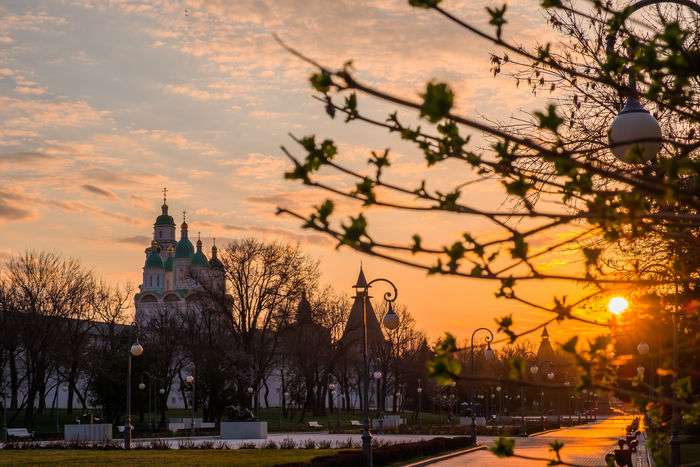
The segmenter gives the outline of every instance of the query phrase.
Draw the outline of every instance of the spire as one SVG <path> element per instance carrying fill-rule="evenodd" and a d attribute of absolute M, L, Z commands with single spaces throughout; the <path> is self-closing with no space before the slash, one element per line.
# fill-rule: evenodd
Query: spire
<path fill-rule="evenodd" d="M 155 226 L 161 226 L 165 225 L 174 227 L 175 223 L 172 217 L 168 214 L 167 195 L 167 188 L 163 188 L 163 203 L 161 207 L 162 211 L 161 215 L 158 216 L 155 223 Z"/>
<path fill-rule="evenodd" d="M 163 198 L 162 213 L 163 215 L 167 215 L 168 214 L 167 195 L 167 187 L 164 187 L 163 190 Z"/>
<path fill-rule="evenodd" d="M 353 288 L 357 289 L 360 288 L 364 289 L 368 286 L 365 275 L 363 271 L 362 265 L 361 265 L 357 281 Z"/>
<path fill-rule="evenodd" d="M 211 250 L 211 259 L 209 262 L 210 267 L 214 269 L 223 270 L 223 265 L 220 260 L 219 260 L 217 255 L 218 251 L 218 249 L 216 246 L 215 240 L 214 238 L 214 243 Z"/>
<path fill-rule="evenodd" d="M 181 239 L 184 238 L 188 238 L 188 232 L 187 234 L 188 225 L 186 222 L 186 211 L 183 210 L 183 221 L 181 225 Z"/>
<path fill-rule="evenodd" d="M 307 323 L 311 323 L 313 322 L 311 306 L 307 298 L 306 291 L 304 291 L 298 305 L 296 316 L 296 320 L 297 324 Z"/>
<path fill-rule="evenodd" d="M 197 252 L 201 252 L 202 250 L 201 232 L 198 232 L 198 239 L 196 244 L 197 250 Z"/>
<path fill-rule="evenodd" d="M 546 327 L 545 326 L 541 335 L 542 339 L 543 340 L 547 340 L 549 339 L 549 335 Z"/>

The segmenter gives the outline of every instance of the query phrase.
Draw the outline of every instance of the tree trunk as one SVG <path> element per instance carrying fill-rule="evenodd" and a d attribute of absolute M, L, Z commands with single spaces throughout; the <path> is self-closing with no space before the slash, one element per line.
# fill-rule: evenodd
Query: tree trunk
<path fill-rule="evenodd" d="M 76 381 L 76 364 L 72 364 L 69 373 L 68 382 L 67 409 L 66 414 L 72 414 L 73 412 L 74 397 Z"/>
<path fill-rule="evenodd" d="M 10 390 L 11 394 L 10 407 L 13 410 L 17 410 L 18 404 L 18 394 L 19 386 L 17 366 L 16 359 L 16 351 L 12 350 L 9 354 L 10 374 Z"/>

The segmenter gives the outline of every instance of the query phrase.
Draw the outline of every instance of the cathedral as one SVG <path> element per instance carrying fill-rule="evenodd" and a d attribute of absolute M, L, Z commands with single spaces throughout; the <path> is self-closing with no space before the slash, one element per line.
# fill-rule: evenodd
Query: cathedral
<path fill-rule="evenodd" d="M 205 285 L 224 290 L 224 268 L 217 255 L 217 248 L 215 242 L 211 249 L 211 254 L 208 259 L 202 248 L 202 240 L 198 237 L 195 248 L 189 238 L 188 227 L 184 212 L 180 232 L 180 238 L 176 241 L 176 225 L 174 219 L 168 212 L 166 189 L 164 189 L 162 212 L 155 220 L 151 245 L 145 249 L 145 258 L 142 283 L 135 297 L 136 322 L 140 323 L 147 321 L 154 311 L 165 306 L 181 309 L 185 306 L 190 295 Z"/>

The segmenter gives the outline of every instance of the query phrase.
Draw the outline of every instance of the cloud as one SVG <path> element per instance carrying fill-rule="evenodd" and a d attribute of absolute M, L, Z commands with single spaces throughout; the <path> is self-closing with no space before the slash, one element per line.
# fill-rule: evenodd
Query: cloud
<path fill-rule="evenodd" d="M 116 194 L 108 190 L 106 190 L 90 184 L 83 184 L 81 187 L 85 190 L 92 193 L 109 198 L 113 199 L 117 198 Z"/>
<path fill-rule="evenodd" d="M 20 94 L 33 95 L 41 95 L 46 93 L 48 91 L 44 88 L 39 87 L 21 86 L 17 86 L 14 91 Z"/>
<path fill-rule="evenodd" d="M 0 164 L 5 163 L 17 164 L 28 163 L 50 159 L 51 157 L 46 154 L 41 152 L 31 151 L 19 151 L 21 152 L 8 153 L 0 154 Z"/>
<path fill-rule="evenodd" d="M 282 157 L 269 155 L 258 153 L 250 153 L 243 159 L 235 159 L 222 162 L 223 165 L 229 165 L 234 167 L 234 175 L 248 178 L 265 179 L 269 179 L 271 174 L 278 174 L 280 179 L 284 172 L 288 167 L 288 163 Z"/>
<path fill-rule="evenodd" d="M 251 226 L 241 226 L 229 224 L 220 226 L 225 230 L 246 233 L 257 233 L 265 235 L 269 235 L 275 237 L 280 237 L 303 243 L 325 246 L 329 246 L 333 244 L 333 242 L 329 237 L 316 234 L 303 234 L 279 228 L 275 228 Z"/>
<path fill-rule="evenodd" d="M 114 241 L 118 243 L 123 243 L 136 245 L 143 246 L 147 246 L 151 243 L 151 238 L 147 236 L 139 235 L 134 236 L 126 237 L 114 239 Z"/>
<path fill-rule="evenodd" d="M 5 200 L 0 197 L 0 219 L 8 221 L 28 220 L 35 217 L 35 214 L 31 211 L 15 206 L 9 203 Z"/>

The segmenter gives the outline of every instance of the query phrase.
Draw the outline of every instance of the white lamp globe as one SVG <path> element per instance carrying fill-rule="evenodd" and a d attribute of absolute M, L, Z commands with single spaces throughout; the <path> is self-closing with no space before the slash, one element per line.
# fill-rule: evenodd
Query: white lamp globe
<path fill-rule="evenodd" d="M 194 377 L 191 375 L 187 375 L 186 377 L 186 381 L 188 384 L 192 384 L 194 381 Z"/>
<path fill-rule="evenodd" d="M 484 352 L 484 356 L 485 360 L 490 361 L 494 360 L 495 358 L 495 353 L 489 344 Z"/>
<path fill-rule="evenodd" d="M 159 388 L 159 392 L 161 395 L 165 394 L 165 391 L 162 387 L 160 390 Z"/>
<path fill-rule="evenodd" d="M 136 342 L 131 346 L 130 351 L 131 355 L 135 357 L 142 355 L 144 351 L 143 347 L 140 343 Z"/>
<path fill-rule="evenodd" d="M 331 382 L 328 386 L 328 387 L 330 391 L 334 391 L 335 387 L 336 386 L 332 383 Z"/>
<path fill-rule="evenodd" d="M 613 154 L 622 161 L 628 163 L 639 163 L 655 159 L 661 147 L 661 131 L 658 121 L 648 111 L 644 109 L 635 97 L 629 97 L 623 108 L 614 120 L 609 131 L 609 141 Z"/>
<path fill-rule="evenodd" d="M 247 390 L 248 393 L 251 394 L 253 393 L 254 389 L 252 387 L 248 387 Z"/>
<path fill-rule="evenodd" d="M 140 390 L 144 390 L 146 387 L 145 383 L 141 382 L 142 383 L 139 383 L 138 387 Z"/>
<path fill-rule="evenodd" d="M 423 389 L 422 387 L 419 387 L 418 386 L 417 391 L 419 394 L 422 393 Z"/>
<path fill-rule="evenodd" d="M 639 378 L 643 378 L 645 373 L 645 369 L 644 366 L 638 366 L 636 370 Z"/>
<path fill-rule="evenodd" d="M 397 329 L 400 323 L 400 318 L 396 313 L 390 303 L 388 312 L 384 315 L 383 322 L 384 327 L 390 330 L 394 330 Z"/>
<path fill-rule="evenodd" d="M 555 376 L 556 375 L 552 372 L 551 372 L 547 374 L 547 377 L 549 380 L 553 380 Z"/>
<path fill-rule="evenodd" d="M 496 389 L 497 392 L 499 392 L 503 389 L 499 386 L 497 386 Z"/>
<path fill-rule="evenodd" d="M 538 366 L 534 365 L 530 368 L 530 370 L 531 374 L 535 375 L 537 374 L 539 370 Z"/>
<path fill-rule="evenodd" d="M 637 347 L 637 350 L 640 355 L 647 355 L 650 349 L 649 345 L 645 342 L 640 342 Z"/>
<path fill-rule="evenodd" d="M 383 375 L 381 371 L 376 371 L 373 373 L 373 377 L 378 380 L 382 378 Z"/>

